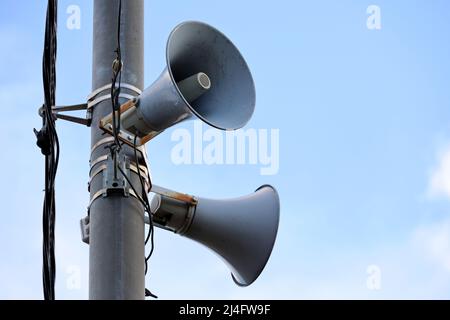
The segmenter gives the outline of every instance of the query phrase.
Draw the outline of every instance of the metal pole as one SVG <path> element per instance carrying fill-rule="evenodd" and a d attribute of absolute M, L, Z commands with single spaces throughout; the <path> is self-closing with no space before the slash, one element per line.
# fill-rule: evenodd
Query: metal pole
<path fill-rule="evenodd" d="M 94 299 L 144 299 L 145 291 L 144 260 L 144 209 L 135 197 L 112 194 L 105 197 L 100 197 L 93 201 L 90 207 L 89 298 Z M 118 0 L 94 0 L 93 57 L 92 91 L 111 83 L 112 73 L 112 63 L 115 58 L 115 52 L 117 45 Z M 122 83 L 130 84 L 142 90 L 143 86 L 143 54 L 144 0 L 122 0 L 121 33 L 120 38 L 123 64 Z M 113 111 L 110 98 L 94 106 L 92 117 L 91 144 L 91 174 L 105 164 L 105 160 L 95 163 L 96 159 L 108 154 L 107 144 L 98 145 L 99 141 L 109 136 L 104 134 L 98 127 L 100 119 Z M 92 199 L 96 193 L 104 188 L 103 174 L 97 174 L 90 183 L 90 195 Z M 121 159 L 124 155 L 134 162 L 133 150 L 124 146 L 121 152 Z M 137 190 L 141 190 L 138 176 L 132 172 L 131 178 Z M 96 96 L 108 95 L 111 89 L 106 89 Z M 136 95 L 133 91 L 124 88 L 121 92 Z M 120 99 L 120 103 L 124 103 L 127 99 Z"/>

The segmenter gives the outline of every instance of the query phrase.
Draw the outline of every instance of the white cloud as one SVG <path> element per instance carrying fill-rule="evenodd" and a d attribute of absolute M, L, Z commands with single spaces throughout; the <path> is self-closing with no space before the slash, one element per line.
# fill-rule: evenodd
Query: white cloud
<path fill-rule="evenodd" d="M 417 227 L 413 234 L 413 242 L 416 248 L 428 258 L 440 267 L 447 271 L 450 271 L 450 217 L 427 225 L 421 225 Z M 450 200 L 450 146 L 443 147 L 438 154 L 438 159 L 437 164 L 433 169 L 430 176 L 427 194 L 430 198 L 439 197 L 443 197 Z"/>
<path fill-rule="evenodd" d="M 450 147 L 440 153 L 437 167 L 435 167 L 432 171 L 428 188 L 428 195 L 432 197 L 437 196 L 444 196 L 450 198 Z"/>

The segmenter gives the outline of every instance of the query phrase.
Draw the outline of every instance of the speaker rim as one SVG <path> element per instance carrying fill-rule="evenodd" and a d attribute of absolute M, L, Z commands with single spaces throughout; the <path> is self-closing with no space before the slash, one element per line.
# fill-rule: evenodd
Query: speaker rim
<path fill-rule="evenodd" d="M 251 282 L 247 283 L 242 283 L 238 281 L 235 277 L 232 272 L 230 272 L 233 280 L 235 284 L 241 287 L 247 287 L 254 283 L 259 277 L 265 268 L 269 261 L 273 251 L 276 241 L 278 234 L 280 220 L 280 216 L 281 206 L 279 194 L 275 187 L 269 184 L 264 184 L 256 189 L 254 192 L 256 192 L 262 189 L 267 187 L 272 189 L 274 192 L 278 201 L 277 202 L 278 206 L 277 215 L 277 225 L 272 244 L 265 262 L 262 266 L 260 270 L 256 273 L 256 276 Z"/>
<path fill-rule="evenodd" d="M 207 124 L 217 129 L 225 131 L 237 130 L 242 128 L 249 122 L 253 115 L 256 107 L 256 89 L 254 81 L 253 76 L 247 62 L 244 58 L 242 54 L 233 42 L 223 33 L 219 30 L 212 26 L 206 23 L 200 21 L 192 20 L 188 20 L 180 23 L 172 30 L 170 34 L 166 43 L 166 61 L 167 69 L 176 90 L 178 94 L 184 102 L 188 107 L 191 112 L 201 120 Z M 255 99 L 252 112 L 250 116 L 245 120 L 241 126 L 227 128 L 211 122 L 200 114 L 195 109 L 185 98 L 176 84 L 176 81 L 172 72 L 171 64 L 170 59 L 170 48 L 169 48 L 171 40 L 174 34 L 182 27 L 190 24 L 196 24 L 201 25 L 214 31 L 227 40 L 240 56 L 246 69 L 250 76 L 251 80 L 251 85 L 253 93 L 254 99 Z"/>

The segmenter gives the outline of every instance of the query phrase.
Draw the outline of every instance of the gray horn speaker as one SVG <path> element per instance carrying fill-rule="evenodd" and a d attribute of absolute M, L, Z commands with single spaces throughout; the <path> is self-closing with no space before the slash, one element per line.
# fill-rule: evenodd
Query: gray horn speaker
<path fill-rule="evenodd" d="M 275 241 L 278 228 L 280 206 L 278 193 L 272 186 L 264 185 L 259 188 L 252 194 L 234 199 L 218 200 L 194 197 L 178 193 L 155 186 L 151 191 L 160 193 L 154 196 L 151 202 L 151 208 L 153 215 L 153 221 L 156 226 L 169 230 L 196 241 L 213 250 L 228 264 L 235 282 L 241 286 L 248 286 L 256 280 L 264 268 L 270 256 Z"/>
<path fill-rule="evenodd" d="M 184 22 L 177 26 L 171 33 L 168 40 L 166 50 L 167 67 L 156 81 L 138 97 L 136 106 L 124 112 L 122 116 L 122 124 L 125 129 L 141 137 L 148 135 L 154 136 L 169 127 L 184 120 L 191 118 L 198 118 L 210 125 L 219 129 L 232 130 L 243 127 L 249 120 L 253 113 L 255 105 L 255 92 L 254 83 L 249 68 L 238 50 L 228 38 L 216 29 L 206 24 L 199 22 Z"/>

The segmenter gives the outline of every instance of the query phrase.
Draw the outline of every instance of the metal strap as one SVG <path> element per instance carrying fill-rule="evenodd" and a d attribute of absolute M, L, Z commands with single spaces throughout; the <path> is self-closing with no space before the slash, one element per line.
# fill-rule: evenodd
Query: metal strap
<path fill-rule="evenodd" d="M 149 169 L 149 163 L 146 148 L 146 146 L 144 145 L 137 147 L 138 151 L 140 151 L 142 156 L 143 156 L 144 162 L 144 168 L 145 166 L 147 176 L 150 181 L 152 181 L 151 173 Z"/>
<path fill-rule="evenodd" d="M 106 90 L 110 89 L 112 84 L 110 83 L 93 91 L 93 92 L 89 94 L 88 99 L 88 101 L 90 101 L 94 99 L 97 95 Z M 135 86 L 125 83 L 121 83 L 121 87 L 133 91 L 138 95 L 142 94 L 142 90 L 141 90 Z"/>
<path fill-rule="evenodd" d="M 90 170 L 92 170 L 93 167 L 99 163 L 103 161 L 106 161 L 108 159 L 108 155 L 105 155 L 101 156 L 91 162 L 90 166 Z"/>
<path fill-rule="evenodd" d="M 103 170 L 107 169 L 107 166 L 106 165 L 102 165 L 100 166 L 94 171 L 90 177 L 89 184 L 91 184 L 91 183 L 95 176 L 96 176 L 100 173 L 104 171 Z"/>
<path fill-rule="evenodd" d="M 107 137 L 100 140 L 95 144 L 94 145 L 91 149 L 91 154 L 100 146 L 104 144 L 105 144 L 116 141 L 115 140 L 114 137 L 110 136 Z"/>
<path fill-rule="evenodd" d="M 92 101 L 90 101 L 89 100 L 87 110 L 91 109 L 98 104 L 106 100 L 111 99 L 111 94 L 107 94 L 105 95 L 99 96 L 99 97 Z M 133 95 L 122 93 L 118 95 L 120 96 L 118 97 L 124 98 L 128 100 L 134 99 L 136 97 Z"/>
<path fill-rule="evenodd" d="M 141 171 L 141 175 L 143 176 L 147 176 L 148 174 L 147 168 L 143 165 L 139 165 L 139 170 Z M 130 161 L 130 169 L 137 173 L 138 171 L 136 164 L 134 161 Z"/>
<path fill-rule="evenodd" d="M 144 179 L 146 186 L 146 191 L 149 192 L 150 190 L 150 184 L 148 178 L 148 174 L 147 176 L 146 171 L 142 170 L 144 169 L 143 166 L 140 165 L 139 167 L 141 172 L 140 171 L 140 176 Z M 139 175 L 139 172 L 136 166 L 132 164 L 130 164 L 130 170 Z"/>
<path fill-rule="evenodd" d="M 107 189 L 100 189 L 94 194 L 90 201 L 88 207 L 88 211 L 92 205 L 94 201 L 101 197 L 105 194 L 106 194 L 107 190 Z M 139 200 L 139 198 L 131 188 L 129 191 L 128 189 L 128 193 L 134 197 L 138 200 Z"/>

